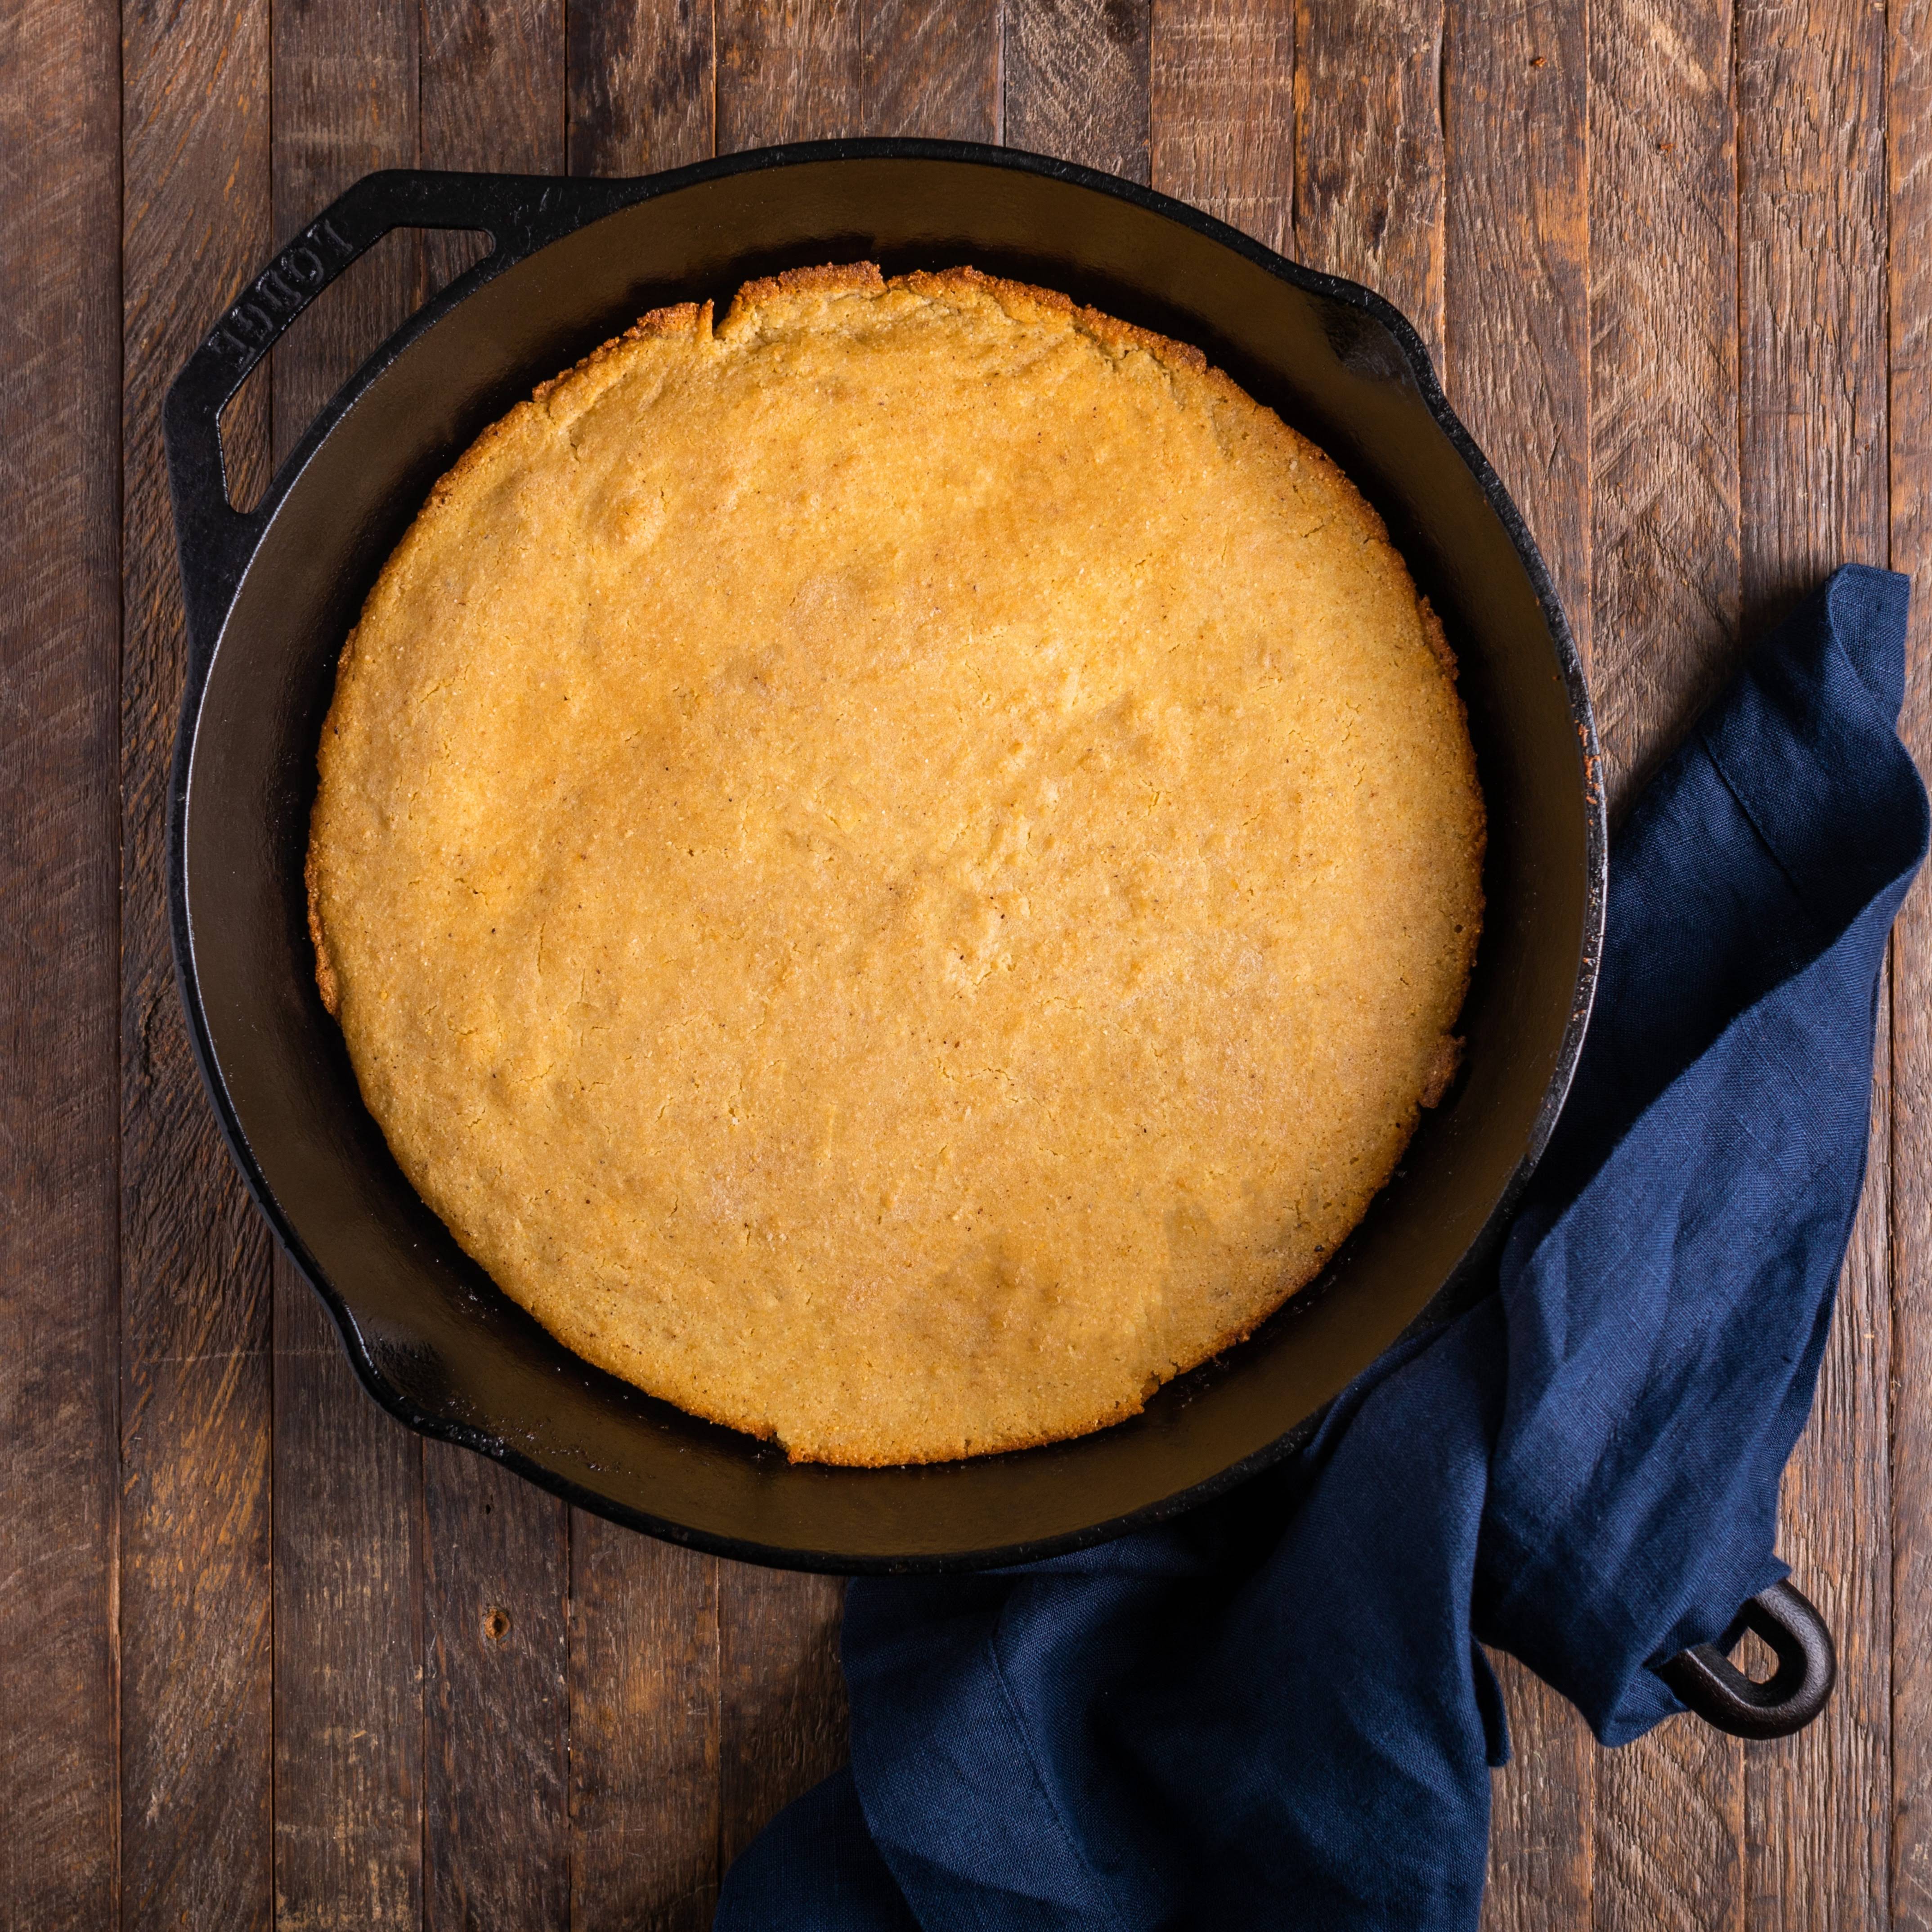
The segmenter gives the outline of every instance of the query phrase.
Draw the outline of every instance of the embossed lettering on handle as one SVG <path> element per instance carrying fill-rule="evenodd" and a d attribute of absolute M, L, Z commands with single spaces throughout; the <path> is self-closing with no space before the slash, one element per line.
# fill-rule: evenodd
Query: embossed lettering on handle
<path fill-rule="evenodd" d="M 231 306 L 206 339 L 207 345 L 244 374 L 296 314 L 359 252 L 325 216 L 311 224 Z"/>

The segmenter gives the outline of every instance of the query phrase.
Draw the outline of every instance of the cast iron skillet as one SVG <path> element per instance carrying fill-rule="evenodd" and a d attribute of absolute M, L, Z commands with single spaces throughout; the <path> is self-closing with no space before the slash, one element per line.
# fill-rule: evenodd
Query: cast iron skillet
<path fill-rule="evenodd" d="M 628 182 L 394 172 L 368 176 L 304 230 L 230 308 L 172 387 L 164 417 L 188 614 L 189 673 L 170 794 L 172 925 L 182 993 L 200 1062 L 229 1142 L 258 1202 L 332 1313 L 356 1372 L 374 1400 L 410 1426 L 489 1454 L 570 1502 L 653 1534 L 739 1558 L 843 1572 L 962 1568 L 1017 1562 L 1092 1543 L 1202 1502 L 1287 1453 L 1332 1395 L 1402 1332 L 1464 1306 L 1562 1105 L 1590 1010 L 1604 910 L 1605 833 L 1593 724 L 1580 664 L 1544 568 L 1511 502 L 1444 400 L 1414 332 L 1378 296 L 1295 266 L 1179 202 L 1058 161 L 962 144 L 872 140 L 772 149 Z M 1466 1072 L 1328 1273 L 1238 1351 L 1167 1388 L 1138 1420 L 1076 1442 L 968 1462 L 876 1472 L 789 1466 L 779 1453 L 644 1396 L 566 1352 L 495 1288 L 407 1186 L 360 1100 L 340 1038 L 315 992 L 301 879 L 317 740 L 340 646 L 379 567 L 439 475 L 487 422 L 642 311 L 790 266 L 866 256 L 893 271 L 967 262 L 1058 289 L 1193 344 L 1337 458 L 1384 516 L 1456 650 L 1490 815 L 1486 925 L 1465 1018 Z M 494 248 L 387 341 L 324 410 L 254 511 L 230 506 L 218 418 L 243 378 L 307 302 L 386 232 L 404 226 L 487 231 Z"/>

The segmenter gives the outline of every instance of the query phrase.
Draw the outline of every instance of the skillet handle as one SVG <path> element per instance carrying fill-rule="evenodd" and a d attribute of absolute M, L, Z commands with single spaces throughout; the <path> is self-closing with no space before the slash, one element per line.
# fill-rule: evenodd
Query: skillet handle
<path fill-rule="evenodd" d="M 364 177 L 300 232 L 232 302 L 172 385 L 164 410 L 164 428 L 188 614 L 190 650 L 198 660 L 211 652 L 248 556 L 269 512 L 238 512 L 229 500 L 220 429 L 220 413 L 250 373 L 293 320 L 352 262 L 394 228 L 461 229 L 488 232 L 495 245 L 490 257 L 518 256 L 615 206 L 613 184 L 536 177 L 389 170 Z"/>
<path fill-rule="evenodd" d="M 1690 1710 L 1722 1732 L 1749 1738 L 1766 1739 L 1789 1736 L 1809 1724 L 1821 1712 L 1836 1682 L 1835 1652 L 1828 1629 L 1816 1607 L 1788 1581 L 1781 1581 L 1748 1601 L 1720 1644 L 1694 1646 L 1655 1666 L 1660 1676 Z M 1777 1666 L 1768 1680 L 1756 1683 L 1738 1670 L 1726 1654 L 1748 1629 L 1756 1632 L 1773 1649 Z"/>

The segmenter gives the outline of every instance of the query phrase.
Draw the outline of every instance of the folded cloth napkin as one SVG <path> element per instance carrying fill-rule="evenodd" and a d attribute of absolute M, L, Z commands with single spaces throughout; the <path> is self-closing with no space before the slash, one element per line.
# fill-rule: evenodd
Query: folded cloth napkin
<path fill-rule="evenodd" d="M 853 1762 L 779 1817 L 728 1874 L 717 1925 L 799 1932 L 1133 1932 L 1168 1928 L 1474 1927 L 1484 1874 L 1491 1767 L 1507 1756 L 1505 1722 L 1481 1644 L 1510 1651 L 1575 1702 L 1606 1744 L 1634 1738 L 1680 1706 L 1650 1666 L 1725 1630 L 1744 1601 L 1784 1574 L 1773 1551 L 1778 1479 L 1807 1415 L 1864 1170 L 1876 992 L 1888 927 L 1927 845 L 1926 794 L 1894 728 L 1902 702 L 1906 583 L 1888 572 L 1840 569 L 1776 634 L 1644 793 L 1616 839 L 1598 1004 L 1569 1105 L 1501 1256 L 1496 1291 L 1453 1323 L 1397 1345 L 1336 1401 L 1313 1441 L 1278 1469 L 1176 1523 L 1016 1571 L 854 1583 L 844 1626 Z"/>

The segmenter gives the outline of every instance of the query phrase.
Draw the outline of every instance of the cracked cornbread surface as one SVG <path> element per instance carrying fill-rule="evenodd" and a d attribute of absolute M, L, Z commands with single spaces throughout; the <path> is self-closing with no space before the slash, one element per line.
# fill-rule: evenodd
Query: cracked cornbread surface
<path fill-rule="evenodd" d="M 661 310 L 512 410 L 442 480 L 384 569 L 344 652 L 322 738 L 308 872 L 318 976 L 368 1102 L 408 1178 L 502 1287 L 583 1356 L 690 1411 L 779 1442 L 794 1458 L 874 1465 L 972 1455 L 1076 1435 L 1133 1414 L 1161 1383 L 1244 1336 L 1314 1274 L 1360 1218 L 1446 1079 L 1480 917 L 1484 812 L 1442 632 L 1373 513 L 1330 460 L 1191 352 L 1039 291 L 959 271 L 886 280 L 863 264 L 748 285 L 716 328 L 708 307 Z"/>

